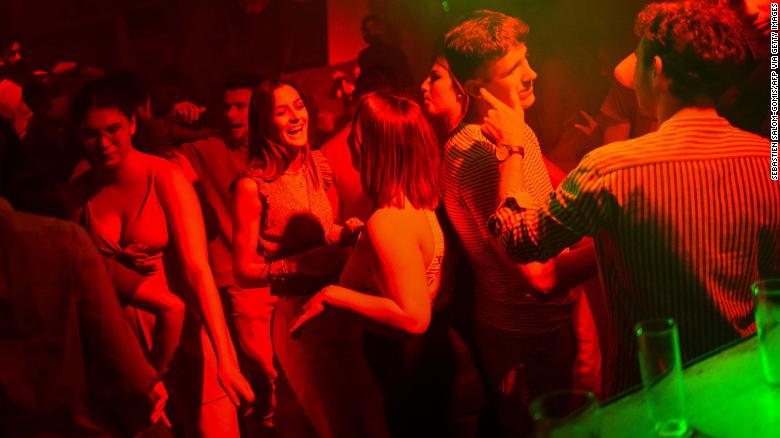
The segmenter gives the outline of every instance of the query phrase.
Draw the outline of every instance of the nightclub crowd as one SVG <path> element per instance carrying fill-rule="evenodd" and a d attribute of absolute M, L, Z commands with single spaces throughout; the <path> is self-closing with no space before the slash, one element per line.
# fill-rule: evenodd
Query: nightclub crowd
<path fill-rule="evenodd" d="M 195 124 L 206 109 L 188 100 L 178 101 L 164 114 L 152 111 L 153 85 L 135 71 L 108 71 L 64 61 L 46 72 L 26 69 L 24 40 L 4 35 L 0 76 L 0 436 L 416 437 L 522 437 L 531 432 L 530 400 L 559 389 L 586 389 L 606 401 L 640 384 L 633 324 L 649 318 L 672 317 L 679 325 L 683 362 L 755 332 L 751 282 L 780 276 L 780 184 L 770 179 L 769 116 L 765 101 L 768 72 L 768 2 L 691 0 L 649 4 L 636 17 L 637 48 L 614 69 L 615 80 L 595 118 L 583 112 L 569 137 L 590 145 L 561 171 L 525 118 L 534 103 L 537 73 L 529 62 L 529 26 L 520 18 L 485 9 L 466 13 L 441 38 L 425 81 L 414 85 L 402 50 L 381 40 L 383 19 L 370 15 L 361 23 L 368 47 L 359 55 L 356 81 L 339 75 L 332 86 L 349 110 L 350 122 L 322 144 L 315 144 L 308 98 L 289 77 L 265 78 L 238 71 L 224 84 L 221 128 L 211 129 Z"/>

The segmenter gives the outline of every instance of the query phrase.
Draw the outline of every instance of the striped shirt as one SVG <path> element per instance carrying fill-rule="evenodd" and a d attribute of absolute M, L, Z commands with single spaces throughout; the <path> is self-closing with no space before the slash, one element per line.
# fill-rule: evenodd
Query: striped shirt
<path fill-rule="evenodd" d="M 510 197 L 490 220 L 490 229 L 511 258 L 524 262 L 548 259 L 584 235 L 594 236 L 600 271 L 617 337 L 617 390 L 639 382 L 633 324 L 647 318 L 672 317 L 678 322 L 683 360 L 693 359 L 735 338 L 755 332 L 750 284 L 758 279 L 780 274 L 780 183 L 770 180 L 770 141 L 735 128 L 712 110 L 687 108 L 663 123 L 656 132 L 631 140 L 610 144 L 590 152 L 546 201 L 536 206 L 520 206 Z"/>
<path fill-rule="evenodd" d="M 540 334 L 554 330 L 571 319 L 572 299 L 568 295 L 542 301 L 537 294 L 532 293 L 531 287 L 515 263 L 508 259 L 497 247 L 488 229 L 488 220 L 498 204 L 498 161 L 495 155 L 495 146 L 482 134 L 479 125 L 462 125 L 447 143 L 441 169 L 441 181 L 444 205 L 448 216 L 458 235 L 476 276 L 475 293 L 475 311 L 477 322 L 510 335 Z M 526 168 L 526 184 L 532 196 L 541 202 L 553 190 L 535 134 L 526 126 L 525 134 Z"/>

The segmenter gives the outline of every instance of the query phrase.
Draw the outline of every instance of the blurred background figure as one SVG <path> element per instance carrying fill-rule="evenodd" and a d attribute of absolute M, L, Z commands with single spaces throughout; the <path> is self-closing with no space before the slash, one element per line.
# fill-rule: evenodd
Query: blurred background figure
<path fill-rule="evenodd" d="M 167 399 L 167 393 L 156 370 L 147 362 L 140 345 L 127 323 L 103 262 L 86 233 L 75 224 L 56 219 L 18 212 L 0 195 L 0 295 L 0 354 L 4 358 L 0 370 L 0 430 L 11 436 L 39 436 L 134 435 L 160 419 Z M 0 119 L 0 170 L 5 167 L 10 127 Z"/>

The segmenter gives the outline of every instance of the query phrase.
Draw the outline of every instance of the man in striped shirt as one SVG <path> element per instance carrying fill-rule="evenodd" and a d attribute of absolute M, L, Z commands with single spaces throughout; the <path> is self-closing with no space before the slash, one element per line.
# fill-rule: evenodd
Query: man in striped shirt
<path fill-rule="evenodd" d="M 617 391 L 639 382 L 633 324 L 643 319 L 671 317 L 678 322 L 683 360 L 693 359 L 733 339 L 755 332 L 750 284 L 760 278 L 780 275 L 780 184 L 770 180 L 769 140 L 734 128 L 714 111 L 714 98 L 726 87 L 732 68 L 745 61 L 746 47 L 736 17 L 726 9 L 689 2 L 650 4 L 638 16 L 636 29 L 641 39 L 636 51 L 633 84 L 641 110 L 658 118 L 659 130 L 638 138 L 604 146 L 589 153 L 556 190 L 541 202 L 524 194 L 536 190 L 523 182 L 522 174 L 532 170 L 530 161 L 515 153 L 502 164 L 499 199 L 505 199 L 489 222 L 491 231 L 510 257 L 521 262 L 549 259 L 583 236 L 595 237 L 601 277 L 609 301 L 611 317 L 618 338 Z M 497 102 L 491 126 L 505 124 L 515 110 Z M 524 141 L 517 135 L 508 141 Z"/>
<path fill-rule="evenodd" d="M 532 397 L 547 391 L 571 387 L 576 345 L 571 319 L 574 299 L 568 291 L 595 274 L 595 260 L 591 246 L 585 245 L 547 264 L 534 263 L 523 267 L 504 256 L 488 232 L 487 221 L 497 205 L 498 165 L 504 151 L 481 132 L 480 126 L 489 108 L 480 98 L 480 88 L 484 87 L 508 102 L 511 89 L 523 88 L 522 105 L 528 107 L 534 103 L 533 84 L 536 74 L 528 63 L 524 40 L 529 28 L 519 19 L 490 11 L 477 11 L 466 17 L 446 34 L 445 51 L 452 71 L 473 99 L 465 121 L 447 143 L 441 172 L 444 206 L 476 274 L 475 295 L 475 334 L 480 356 L 490 379 L 492 400 L 496 405 L 502 436 L 526 436 L 529 422 L 523 416 L 523 395 Z M 525 127 L 523 134 L 527 144 L 528 171 L 525 176 L 530 192 L 541 201 L 552 189 L 536 137 L 530 128 Z M 519 375 L 524 375 L 527 385 L 523 388 Z M 562 266 L 568 268 L 568 276 L 559 271 Z M 520 367 L 525 373 L 517 374 Z"/>

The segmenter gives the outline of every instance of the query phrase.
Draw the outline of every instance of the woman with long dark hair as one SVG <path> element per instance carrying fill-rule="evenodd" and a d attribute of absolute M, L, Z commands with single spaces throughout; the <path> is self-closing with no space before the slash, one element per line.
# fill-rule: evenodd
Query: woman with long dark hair
<path fill-rule="evenodd" d="M 382 436 L 383 419 L 372 418 L 370 414 L 378 410 L 365 409 L 380 398 L 369 393 L 374 384 L 367 369 L 348 365 L 358 363 L 350 357 L 360 352 L 350 348 L 334 351 L 328 346 L 336 344 L 350 345 L 359 338 L 359 331 L 349 321 L 338 319 L 323 320 L 318 328 L 294 340 L 289 337 L 288 328 L 305 302 L 324 286 L 336 281 L 346 259 L 346 250 L 338 245 L 351 234 L 334 223 L 327 192 L 333 181 L 326 159 L 318 151 L 311 151 L 308 134 L 308 112 L 302 95 L 294 84 L 281 79 L 263 81 L 254 91 L 249 112 L 249 135 L 250 171 L 237 181 L 235 188 L 233 223 L 234 273 L 239 286 L 247 289 L 234 291 L 231 295 L 240 342 L 256 365 L 272 373 L 272 358 L 274 353 L 301 407 L 320 437 L 361 437 Z M 255 312 L 262 306 L 267 306 L 274 295 L 278 299 L 269 334 L 268 321 Z M 280 424 L 276 427 L 283 435 L 299 424 Z"/>

